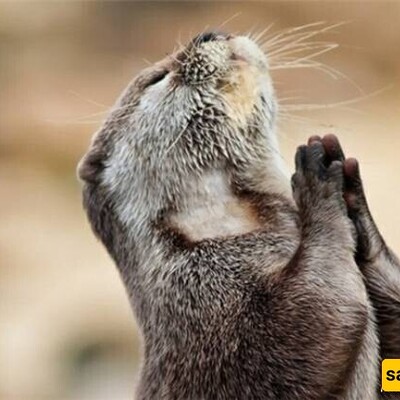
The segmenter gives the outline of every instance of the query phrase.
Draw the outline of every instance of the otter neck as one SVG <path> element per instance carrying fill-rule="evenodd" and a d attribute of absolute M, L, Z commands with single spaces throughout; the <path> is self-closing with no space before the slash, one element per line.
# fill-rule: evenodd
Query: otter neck
<path fill-rule="evenodd" d="M 179 211 L 172 213 L 169 217 L 169 224 L 190 240 L 195 242 L 206 239 L 212 239 L 245 234 L 264 228 L 253 205 L 248 199 L 238 195 L 238 188 L 233 188 L 232 176 L 222 170 L 214 170 L 203 175 L 185 196 L 182 206 Z M 289 190 L 289 182 L 284 170 L 272 159 L 270 164 L 277 167 L 268 169 L 263 165 L 258 167 L 254 166 L 252 171 L 246 171 L 245 176 L 239 178 L 245 185 L 240 188 L 245 191 L 249 190 L 267 194 L 277 194 L 290 199 Z M 243 182 L 247 174 L 254 178 Z"/>
<path fill-rule="evenodd" d="M 196 189 L 187 195 L 184 206 L 181 211 L 173 213 L 169 218 L 169 224 L 175 229 L 192 241 L 196 242 L 202 240 L 243 234 L 262 228 L 256 214 L 248 201 L 240 199 L 233 193 L 228 175 L 221 171 L 213 171 L 204 175 L 199 181 Z"/>

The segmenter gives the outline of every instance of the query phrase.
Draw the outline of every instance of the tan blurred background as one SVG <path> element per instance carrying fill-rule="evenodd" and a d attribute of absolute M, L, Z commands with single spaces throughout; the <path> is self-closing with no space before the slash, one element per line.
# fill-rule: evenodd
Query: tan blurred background
<path fill-rule="evenodd" d="M 75 177 L 75 167 L 108 108 L 134 74 L 146 65 L 146 60 L 155 61 L 173 48 L 178 38 L 183 41 L 207 27 L 217 27 L 226 22 L 223 29 L 235 32 L 259 31 L 274 22 L 269 34 L 288 27 L 324 20 L 328 24 L 344 21 L 348 22 L 322 37 L 339 43 L 340 47 L 318 59 L 344 75 L 335 79 L 317 70 L 278 70 L 273 74 L 282 104 L 313 104 L 322 109 L 285 114 L 279 126 L 283 153 L 291 168 L 295 147 L 306 140 L 308 135 L 335 132 L 341 137 L 348 153 L 360 158 L 373 212 L 388 242 L 400 252 L 400 2 L 315 2 L 155 3 L 50 1 L 46 2 L 0 2 L 0 366 L 0 399 L 14 400 L 59 399 L 106 399 L 121 400 L 131 398 L 139 354 L 138 335 L 119 276 L 105 251 L 92 235 L 81 207 L 80 186 Z"/>

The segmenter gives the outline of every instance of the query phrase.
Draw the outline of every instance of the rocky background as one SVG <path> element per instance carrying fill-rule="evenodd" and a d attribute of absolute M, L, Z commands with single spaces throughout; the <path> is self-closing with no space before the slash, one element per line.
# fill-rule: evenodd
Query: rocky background
<path fill-rule="evenodd" d="M 80 188 L 75 172 L 76 165 L 107 111 L 126 84 L 145 65 L 162 57 L 173 48 L 178 40 L 184 42 L 200 31 L 214 27 L 233 32 L 258 32 L 273 23 L 266 37 L 282 29 L 322 21 L 327 26 L 341 22 L 345 23 L 314 38 L 338 43 L 340 47 L 319 57 L 320 69 L 275 69 L 273 75 L 281 105 L 280 136 L 284 158 L 292 168 L 295 147 L 305 141 L 308 135 L 334 132 L 340 136 L 348 154 L 357 156 L 361 162 L 372 210 L 388 242 L 400 253 L 400 2 L 394 2 L 220 2 L 93 2 L 63 1 L 29 2 L 0 2 L 0 399 L 11 400 L 74 399 L 122 400 L 131 398 L 140 353 L 138 333 L 117 271 L 103 248 L 92 235 L 81 207 Z"/>

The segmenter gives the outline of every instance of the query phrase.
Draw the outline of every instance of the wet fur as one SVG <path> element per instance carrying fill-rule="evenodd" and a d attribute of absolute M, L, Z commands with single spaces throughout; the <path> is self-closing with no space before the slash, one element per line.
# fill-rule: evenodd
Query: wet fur
<path fill-rule="evenodd" d="M 144 360 L 136 396 L 138 400 L 151 399 L 214 400 L 241 399 L 375 399 L 378 382 L 378 342 L 374 316 L 360 270 L 354 260 L 357 238 L 343 198 L 343 170 L 333 163 L 327 167 L 319 162 L 326 152 L 321 144 L 299 148 L 296 159 L 296 173 L 293 180 L 295 203 L 289 190 L 290 185 L 280 159 L 275 132 L 276 103 L 267 70 L 267 61 L 244 39 L 232 43 L 223 37 L 209 41 L 195 40 L 186 47 L 142 73 L 128 88 L 98 134 L 80 165 L 79 174 L 84 183 L 84 205 L 95 234 L 101 239 L 115 261 L 125 285 L 143 336 Z M 229 224 L 222 230 L 213 213 L 201 215 L 215 228 L 197 235 L 199 222 L 186 216 L 194 211 L 194 199 L 203 199 L 229 217 L 224 205 L 218 204 L 218 197 L 205 190 L 204 181 L 210 175 L 222 180 L 227 202 L 234 202 L 243 217 L 239 232 Z M 240 93 L 240 82 L 232 78 L 238 73 L 247 78 L 247 107 L 224 92 L 229 84 Z M 251 52 L 250 62 L 242 64 L 230 61 L 233 53 Z M 157 79 L 167 71 L 167 78 Z"/>

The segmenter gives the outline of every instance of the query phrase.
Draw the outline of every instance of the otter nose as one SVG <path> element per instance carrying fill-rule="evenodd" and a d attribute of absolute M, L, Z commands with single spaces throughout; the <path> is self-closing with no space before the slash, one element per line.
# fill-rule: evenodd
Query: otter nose
<path fill-rule="evenodd" d="M 192 40 L 192 43 L 198 45 L 202 43 L 204 43 L 212 41 L 222 40 L 226 40 L 231 39 L 232 35 L 217 31 L 213 31 L 209 32 L 205 32 L 198 35 Z"/>

